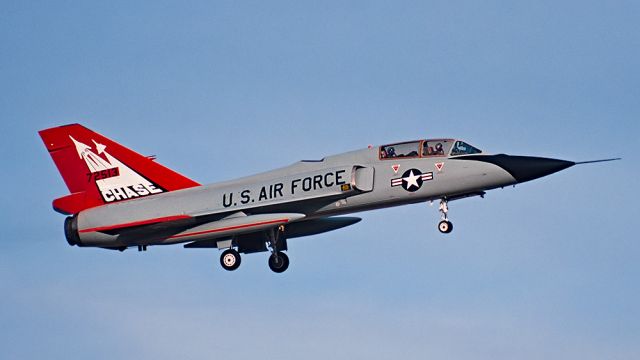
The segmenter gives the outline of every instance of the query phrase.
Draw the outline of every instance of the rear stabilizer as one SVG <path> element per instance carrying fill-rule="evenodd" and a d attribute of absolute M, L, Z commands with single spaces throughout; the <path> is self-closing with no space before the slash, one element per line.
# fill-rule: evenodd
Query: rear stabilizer
<path fill-rule="evenodd" d="M 54 200 L 53 206 L 56 211 L 66 214 L 75 214 L 87 208 L 120 201 L 138 198 L 201 185 L 200 184 L 156 162 L 152 159 L 135 152 L 79 124 L 72 124 L 38 131 L 71 194 Z"/>

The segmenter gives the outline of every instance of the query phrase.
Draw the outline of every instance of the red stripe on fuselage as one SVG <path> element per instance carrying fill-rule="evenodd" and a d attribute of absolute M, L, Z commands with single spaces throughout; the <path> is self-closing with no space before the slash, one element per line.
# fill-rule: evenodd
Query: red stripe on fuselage
<path fill-rule="evenodd" d="M 239 225 L 222 228 L 209 230 L 200 231 L 191 233 L 180 234 L 169 237 L 170 238 L 178 238 L 205 234 L 212 233 L 220 232 L 230 230 L 240 229 L 257 226 L 264 225 L 279 223 L 285 223 L 289 221 L 289 219 L 280 219 L 274 220 L 259 222 L 250 224 Z"/>
<path fill-rule="evenodd" d="M 118 229 L 137 226 L 153 224 L 156 223 L 167 222 L 191 218 L 191 216 L 185 215 L 176 215 L 174 216 L 170 216 L 158 218 L 144 220 L 126 223 L 106 226 L 83 229 L 79 230 L 80 233 L 92 232 L 113 230 Z"/>

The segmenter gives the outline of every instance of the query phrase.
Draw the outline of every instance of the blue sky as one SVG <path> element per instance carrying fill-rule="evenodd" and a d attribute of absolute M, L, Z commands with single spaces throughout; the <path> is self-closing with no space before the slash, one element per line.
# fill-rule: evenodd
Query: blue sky
<path fill-rule="evenodd" d="M 200 358 L 386 358 L 536 359 L 540 358 L 635 359 L 640 355 L 640 246 L 637 241 L 640 90 L 640 6 L 634 1 L 538 1 L 533 3 L 454 1 L 337 2 L 137 1 L 82 2 L 3 1 L 0 13 L 0 155 L 2 167 L 0 266 L 0 345 L 4 357 L 25 359 Z M 40 129 L 78 121 L 203 183 L 230 179 L 311 158 L 398 140 L 445 136 L 463 138 L 486 151 L 582 160 L 622 156 L 622 162 L 575 167 L 540 180 L 450 204 L 456 228 L 448 237 L 437 233 L 438 208 L 422 204 L 362 213 L 363 222 L 341 231 L 290 241 L 291 268 L 283 275 L 272 274 L 264 254 L 247 255 L 238 271 L 227 273 L 219 267 L 217 251 L 155 246 L 145 253 L 73 248 L 66 244 L 62 231 L 63 216 L 51 210 L 51 200 L 68 192 L 36 133 Z"/>

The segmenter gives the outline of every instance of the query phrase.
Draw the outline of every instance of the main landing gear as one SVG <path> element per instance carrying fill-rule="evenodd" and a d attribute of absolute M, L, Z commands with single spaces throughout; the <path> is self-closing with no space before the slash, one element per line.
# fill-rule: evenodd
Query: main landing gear
<path fill-rule="evenodd" d="M 220 262 L 223 268 L 228 271 L 232 271 L 237 269 L 241 263 L 241 257 L 239 253 L 234 249 L 231 248 L 226 250 L 222 253 L 220 258 Z"/>
<path fill-rule="evenodd" d="M 289 259 L 287 255 L 279 250 L 286 250 L 286 243 L 280 238 L 282 233 L 284 232 L 284 226 L 281 226 L 271 229 L 267 233 L 268 245 L 271 252 L 268 262 L 269 268 L 276 273 L 281 273 L 287 270 L 289 263 Z M 229 248 L 222 253 L 220 258 L 220 262 L 223 268 L 228 271 L 236 270 L 241 265 L 241 257 L 239 252 L 233 248 Z"/>
<path fill-rule="evenodd" d="M 448 219 L 448 201 L 444 198 L 440 200 L 439 210 L 441 214 L 441 220 L 438 224 L 438 230 L 442 233 L 444 234 L 449 233 L 453 230 L 453 224 Z"/>
<path fill-rule="evenodd" d="M 268 235 L 269 241 L 269 246 L 271 249 L 272 254 L 269 258 L 268 264 L 271 270 L 277 273 L 281 273 L 287 270 L 289 263 L 289 259 L 287 255 L 281 251 L 278 250 L 278 248 L 281 244 L 280 237 L 283 232 L 284 234 L 284 227 L 285 226 L 281 225 L 276 228 L 271 229 Z"/>
<path fill-rule="evenodd" d="M 288 268 L 289 264 L 289 257 L 284 253 L 279 251 L 274 253 L 269 257 L 268 264 L 271 270 L 277 273 L 282 273 Z"/>

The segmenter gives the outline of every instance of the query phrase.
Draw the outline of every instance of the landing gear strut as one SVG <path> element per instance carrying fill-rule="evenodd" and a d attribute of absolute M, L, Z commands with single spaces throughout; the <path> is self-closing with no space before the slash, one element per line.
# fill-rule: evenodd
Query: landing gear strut
<path fill-rule="evenodd" d="M 231 248 L 226 250 L 222 253 L 220 258 L 220 262 L 223 268 L 228 271 L 232 271 L 237 269 L 240 266 L 241 260 L 240 254 L 234 249 Z"/>
<path fill-rule="evenodd" d="M 284 231 L 284 226 L 280 225 L 279 227 L 271 229 L 268 234 L 269 244 L 272 253 L 269 259 L 268 264 L 271 270 L 277 273 L 281 273 L 288 269 L 289 263 L 289 259 L 287 255 L 281 251 L 278 250 L 280 236 Z"/>
<path fill-rule="evenodd" d="M 441 220 L 438 224 L 438 230 L 442 233 L 450 233 L 453 229 L 453 225 L 448 219 L 448 201 L 444 198 L 440 200 L 439 210 L 441 214 Z"/>

